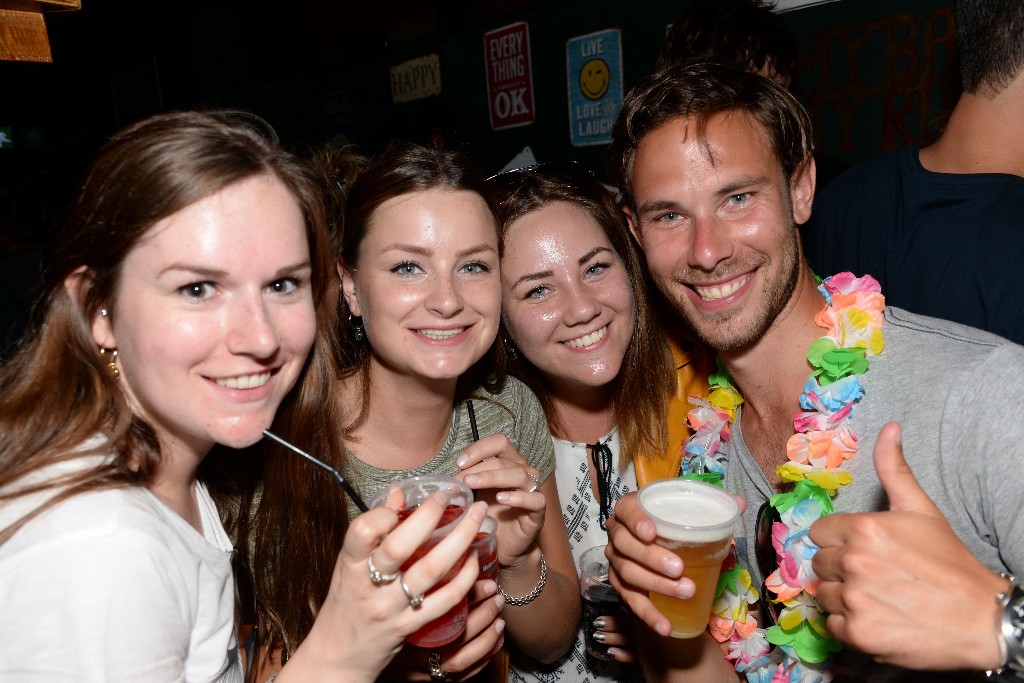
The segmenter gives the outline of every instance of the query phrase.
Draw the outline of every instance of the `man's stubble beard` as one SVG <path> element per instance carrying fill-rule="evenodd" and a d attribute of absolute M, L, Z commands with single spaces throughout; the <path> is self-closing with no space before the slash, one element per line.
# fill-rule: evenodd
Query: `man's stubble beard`
<path fill-rule="evenodd" d="M 688 302 L 689 296 L 686 292 L 678 292 L 679 288 L 689 288 L 672 278 L 666 287 L 659 279 L 658 286 L 694 335 L 707 346 L 719 352 L 732 352 L 746 348 L 764 336 L 789 302 L 796 288 L 800 272 L 800 252 L 798 230 L 792 223 L 790 232 L 791 238 L 781 254 L 783 268 L 777 283 L 769 282 L 764 284 L 768 287 L 767 295 L 745 330 L 739 330 L 734 337 L 713 334 L 723 325 L 727 325 L 733 318 L 745 314 L 743 310 L 706 314 L 700 313 Z"/>

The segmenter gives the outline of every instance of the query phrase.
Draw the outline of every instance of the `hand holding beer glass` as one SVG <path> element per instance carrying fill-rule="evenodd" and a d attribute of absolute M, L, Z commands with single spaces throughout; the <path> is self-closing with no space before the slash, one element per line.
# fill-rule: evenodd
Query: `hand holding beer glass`
<path fill-rule="evenodd" d="M 735 524 L 740 512 L 740 505 L 730 494 L 713 485 L 689 479 L 666 479 L 650 483 L 640 489 L 638 496 L 639 505 L 652 520 L 657 530 L 656 543 L 678 555 L 684 564 L 683 576 L 692 580 L 697 587 L 693 598 L 685 599 L 650 593 L 651 603 L 671 621 L 671 636 L 679 638 L 692 638 L 702 634 L 707 626 L 722 563 L 729 550 Z"/>

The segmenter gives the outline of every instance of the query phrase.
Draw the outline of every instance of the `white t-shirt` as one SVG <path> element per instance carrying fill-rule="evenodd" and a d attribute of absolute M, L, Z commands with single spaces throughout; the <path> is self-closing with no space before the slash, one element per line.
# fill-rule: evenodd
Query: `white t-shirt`
<path fill-rule="evenodd" d="M 204 531 L 201 535 L 145 488 L 111 489 L 79 495 L 57 505 L 27 523 L 0 548 L 0 680 L 33 681 L 242 681 L 242 672 L 236 640 L 230 554 L 231 547 L 206 488 L 197 483 L 196 492 Z M 6 528 L 53 491 L 0 505 L 0 528 Z M 61 466 L 85 466 L 91 459 L 83 458 Z"/>

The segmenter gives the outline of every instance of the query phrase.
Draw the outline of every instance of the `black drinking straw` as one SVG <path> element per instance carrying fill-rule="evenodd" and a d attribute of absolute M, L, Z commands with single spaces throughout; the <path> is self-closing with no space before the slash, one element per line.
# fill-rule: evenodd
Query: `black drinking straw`
<path fill-rule="evenodd" d="M 472 433 L 473 441 L 477 441 L 480 439 L 478 429 L 476 422 L 475 415 L 475 411 L 471 400 L 467 399 L 466 401 L 466 405 Z"/>
<path fill-rule="evenodd" d="M 359 509 L 364 512 L 368 510 L 368 508 L 356 491 L 343 477 L 338 470 L 330 466 L 324 462 L 307 453 L 268 430 L 264 430 L 263 434 L 267 437 L 279 443 L 321 469 L 332 475 Z"/>

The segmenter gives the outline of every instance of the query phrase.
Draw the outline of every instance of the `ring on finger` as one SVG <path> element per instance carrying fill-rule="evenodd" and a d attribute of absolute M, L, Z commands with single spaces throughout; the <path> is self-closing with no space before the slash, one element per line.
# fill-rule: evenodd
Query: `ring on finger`
<path fill-rule="evenodd" d="M 424 594 L 414 594 L 407 585 L 404 579 L 404 576 L 399 576 L 398 580 L 402 589 L 409 601 L 412 608 L 415 609 L 419 608 L 423 602 L 424 598 Z"/>
<path fill-rule="evenodd" d="M 389 574 L 379 571 L 375 566 L 371 555 L 367 559 L 367 564 L 370 575 L 371 582 L 375 585 L 387 584 L 393 581 L 400 575 L 398 571 Z"/>
<path fill-rule="evenodd" d="M 440 683 L 448 680 L 445 672 L 440 667 L 441 653 L 437 649 L 431 652 L 429 658 L 429 662 L 431 681 L 434 683 Z"/>
<path fill-rule="evenodd" d="M 532 484 L 531 488 L 527 491 L 530 493 L 537 491 L 539 489 L 540 483 L 537 477 L 527 470 L 526 472 L 527 476 L 532 480 Z"/>

